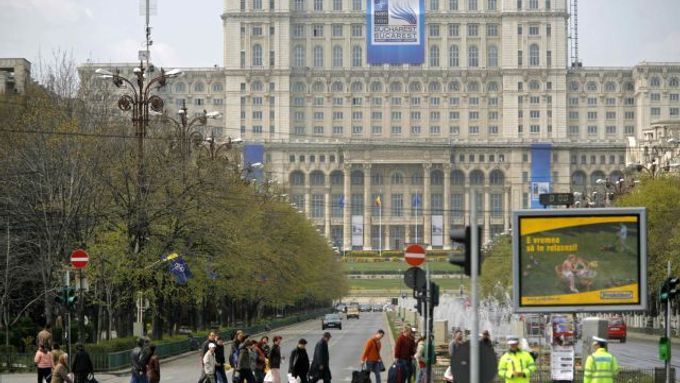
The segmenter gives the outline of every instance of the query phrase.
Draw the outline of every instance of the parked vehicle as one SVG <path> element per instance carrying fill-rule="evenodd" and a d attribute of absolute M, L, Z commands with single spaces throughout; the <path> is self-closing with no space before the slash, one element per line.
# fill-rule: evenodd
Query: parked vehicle
<path fill-rule="evenodd" d="M 326 330 L 328 328 L 336 328 L 340 330 L 342 329 L 342 322 L 340 316 L 337 314 L 326 314 L 322 320 L 322 330 Z"/>
<path fill-rule="evenodd" d="M 361 304 L 359 307 L 359 311 L 362 312 L 370 312 L 371 310 L 371 306 L 367 304 Z"/>
<path fill-rule="evenodd" d="M 339 313 L 345 313 L 347 310 L 347 305 L 345 304 L 339 303 L 341 304 L 336 305 L 335 310 Z"/>
<path fill-rule="evenodd" d="M 350 305 L 347 310 L 347 311 L 346 315 L 347 319 L 354 318 L 359 319 L 360 314 L 359 307 L 358 305 Z"/>
<path fill-rule="evenodd" d="M 383 310 L 383 306 L 379 304 L 374 304 L 372 308 L 372 311 L 375 312 L 382 312 Z"/>
<path fill-rule="evenodd" d="M 627 331 L 627 327 L 625 322 L 622 317 L 614 317 L 609 319 L 608 328 L 608 339 L 618 339 L 622 343 L 626 343 Z"/>

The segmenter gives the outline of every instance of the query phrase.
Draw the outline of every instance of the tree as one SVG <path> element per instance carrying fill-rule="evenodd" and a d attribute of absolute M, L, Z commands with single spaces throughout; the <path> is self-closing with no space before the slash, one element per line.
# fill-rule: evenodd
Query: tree
<path fill-rule="evenodd" d="M 480 283 L 482 292 L 482 296 L 493 296 L 498 299 L 504 299 L 499 294 L 507 292 L 512 293 L 513 278 L 512 271 L 512 235 L 497 235 L 493 240 L 490 246 L 484 250 L 484 255 Z"/>

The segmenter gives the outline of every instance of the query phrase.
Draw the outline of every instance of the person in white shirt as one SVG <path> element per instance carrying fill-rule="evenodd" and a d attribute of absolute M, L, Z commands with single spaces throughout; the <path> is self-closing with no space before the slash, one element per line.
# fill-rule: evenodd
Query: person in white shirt
<path fill-rule="evenodd" d="M 215 355 L 215 351 L 216 347 L 215 343 L 209 343 L 208 350 L 203 357 L 203 369 L 206 377 L 209 383 L 216 383 L 215 372 L 216 360 Z"/>

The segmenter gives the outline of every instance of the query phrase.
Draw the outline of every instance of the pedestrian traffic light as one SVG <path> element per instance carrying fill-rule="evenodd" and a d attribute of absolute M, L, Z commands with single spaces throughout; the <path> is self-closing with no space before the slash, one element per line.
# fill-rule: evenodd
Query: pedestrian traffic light
<path fill-rule="evenodd" d="M 67 287 L 66 290 L 66 305 L 69 310 L 70 310 L 74 309 L 76 304 L 78 300 L 78 298 L 76 294 L 75 289 L 71 287 Z"/>
<path fill-rule="evenodd" d="M 665 362 L 670 360 L 671 358 L 671 344 L 669 338 L 668 338 L 664 336 L 660 338 L 659 343 L 659 356 L 660 360 Z"/>
<path fill-rule="evenodd" d="M 439 285 L 433 282 L 430 282 L 430 301 L 431 307 L 437 307 L 439 304 L 439 296 L 440 294 Z"/>
<path fill-rule="evenodd" d="M 67 300 L 67 290 L 66 288 L 62 288 L 58 295 L 55 298 L 55 302 L 59 304 L 65 304 L 65 303 Z"/>
<path fill-rule="evenodd" d="M 462 254 L 458 253 L 451 253 L 449 256 L 449 263 L 455 265 L 462 267 L 466 276 L 471 276 L 472 256 L 471 230 L 470 226 L 465 226 L 465 228 L 451 230 L 450 234 L 450 238 L 453 244 L 457 244 L 464 247 L 464 251 Z M 477 246 L 479 263 L 478 272 L 479 276 L 481 273 L 482 253 L 481 250 L 481 227 L 478 226 Z"/>

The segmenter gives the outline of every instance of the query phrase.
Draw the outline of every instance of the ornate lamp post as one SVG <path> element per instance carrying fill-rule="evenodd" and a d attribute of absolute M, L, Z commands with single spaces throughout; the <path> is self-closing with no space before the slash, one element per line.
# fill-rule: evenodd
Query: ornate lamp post
<path fill-rule="evenodd" d="M 133 78 L 129 79 L 121 75 L 119 69 L 114 72 L 101 68 L 94 71 L 98 78 L 111 79 L 117 88 L 125 87 L 129 92 L 120 96 L 117 103 L 120 110 L 124 112 L 131 112 L 137 143 L 137 200 L 135 201 L 136 221 L 131 227 L 133 234 L 131 246 L 135 254 L 140 252 L 148 230 L 145 211 L 143 202 L 146 194 L 144 167 L 144 140 L 148 128 L 150 111 L 162 113 L 164 103 L 161 97 L 154 95 L 150 95 L 151 90 L 165 86 L 168 79 L 180 76 L 182 72 L 178 69 L 174 69 L 167 72 L 163 69 L 160 70 L 160 75 L 148 81 L 146 74 L 147 70 L 142 63 L 133 69 Z"/>
<path fill-rule="evenodd" d="M 188 110 L 184 102 L 182 106 L 178 112 L 179 120 L 173 118 L 163 114 L 161 118 L 164 121 L 171 121 L 175 126 L 176 132 L 175 136 L 176 140 L 175 144 L 179 150 L 183 160 L 187 159 L 191 152 L 192 146 L 197 147 L 203 142 L 203 136 L 200 131 L 194 130 L 195 126 L 206 126 L 208 119 L 219 118 L 220 112 L 208 112 L 204 110 L 196 116 L 190 119 L 188 116 Z"/>

